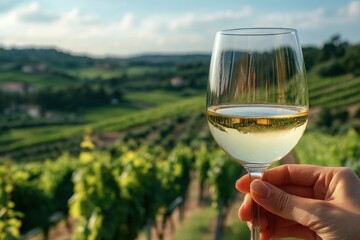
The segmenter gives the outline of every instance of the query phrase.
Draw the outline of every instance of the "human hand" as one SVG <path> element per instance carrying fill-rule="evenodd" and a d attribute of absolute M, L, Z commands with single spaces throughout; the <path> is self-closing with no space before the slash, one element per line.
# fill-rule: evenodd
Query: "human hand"
<path fill-rule="evenodd" d="M 352 170 L 348 168 L 324 167 L 309 165 L 294 164 L 292 165 L 284 165 L 267 170 L 264 174 L 261 180 L 255 180 L 250 184 L 250 179 L 248 175 L 241 177 L 236 183 L 236 188 L 241 192 L 246 193 L 244 201 L 239 210 L 239 217 L 244 221 L 251 221 L 251 199 L 258 203 L 262 208 L 260 223 L 261 239 L 266 240 L 273 238 L 293 237 L 305 239 L 341 240 L 349 240 L 360 239 L 360 180 Z"/>

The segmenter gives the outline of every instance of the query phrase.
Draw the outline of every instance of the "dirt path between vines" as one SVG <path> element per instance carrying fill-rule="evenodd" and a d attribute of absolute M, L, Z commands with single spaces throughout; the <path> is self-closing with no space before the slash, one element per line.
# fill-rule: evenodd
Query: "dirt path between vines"
<path fill-rule="evenodd" d="M 185 221 L 198 211 L 200 208 L 197 203 L 197 199 L 199 191 L 199 185 L 197 179 L 193 176 L 189 189 L 189 198 L 187 202 L 186 201 L 185 213 L 183 221 Z M 66 225 L 65 221 L 61 221 L 58 225 L 50 230 L 49 235 L 49 240 L 70 240 L 74 239 L 71 236 L 74 230 L 75 226 L 75 221 L 70 219 L 70 232 Z M 178 208 L 171 216 L 171 220 L 175 228 L 172 230 L 170 226 L 170 222 L 167 223 L 166 229 L 164 233 L 164 240 L 172 240 L 174 236 L 176 229 L 183 223 L 180 219 L 180 212 Z M 147 240 L 146 233 L 144 229 L 138 236 L 137 240 Z M 154 226 L 151 230 L 151 240 L 158 240 L 158 237 L 156 233 Z M 26 238 L 26 240 L 43 240 L 42 234 L 29 238 Z M 160 225 L 160 219 L 159 222 Z"/>
<path fill-rule="evenodd" d="M 189 196 L 187 201 L 186 201 L 184 217 L 183 221 L 181 221 L 180 216 L 180 210 L 176 209 L 173 213 L 171 217 L 171 224 L 168 220 L 164 234 L 164 240 L 173 240 L 176 231 L 180 225 L 194 214 L 200 208 L 201 208 L 198 204 L 199 183 L 198 182 L 195 176 L 193 176 L 189 188 L 189 193 L 188 191 Z M 151 240 L 157 240 L 159 239 L 156 233 L 156 231 L 154 227 L 152 227 L 151 232 Z M 138 240 L 147 240 L 146 234 L 144 230 L 143 232 L 141 232 L 137 239 Z M 159 225 L 161 224 L 160 218 L 158 221 Z M 172 223 L 174 228 L 175 229 L 172 229 L 171 225 Z"/>

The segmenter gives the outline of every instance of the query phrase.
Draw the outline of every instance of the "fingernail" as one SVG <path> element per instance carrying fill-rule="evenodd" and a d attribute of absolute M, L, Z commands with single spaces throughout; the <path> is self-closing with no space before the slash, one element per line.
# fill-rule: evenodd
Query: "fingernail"
<path fill-rule="evenodd" d="M 259 180 L 255 180 L 250 184 L 251 192 L 258 196 L 259 197 L 265 199 L 269 197 L 271 193 L 271 190 L 269 186 L 264 182 Z"/>
<path fill-rule="evenodd" d="M 235 188 L 239 191 L 238 185 L 238 181 L 239 181 L 238 179 L 235 183 Z"/>

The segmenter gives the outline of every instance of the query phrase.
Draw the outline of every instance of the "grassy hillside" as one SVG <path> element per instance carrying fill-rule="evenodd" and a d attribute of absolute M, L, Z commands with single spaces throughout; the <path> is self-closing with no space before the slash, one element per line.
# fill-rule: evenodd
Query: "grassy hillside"
<path fill-rule="evenodd" d="M 182 111 L 188 112 L 195 111 L 202 111 L 205 98 L 201 95 L 201 91 L 193 91 L 193 95 L 200 95 L 200 97 L 183 100 L 184 96 L 180 92 L 156 91 L 139 91 L 126 95 L 126 104 L 107 106 L 85 109 L 79 113 L 79 117 L 85 121 L 85 124 L 78 124 L 72 125 L 66 124 L 46 126 L 43 127 L 39 126 L 26 128 L 14 129 L 2 133 L 0 137 L 0 154 L 4 156 L 18 151 L 23 148 L 27 152 L 34 148 L 41 146 L 45 149 L 49 146 L 61 142 L 69 142 L 65 139 L 77 138 L 79 142 L 86 127 L 90 127 L 96 131 L 122 131 L 132 127 L 145 124 L 174 115 L 178 114 Z M 322 107 L 339 108 L 360 103 L 360 77 L 354 77 L 350 75 L 323 78 L 311 72 L 308 77 L 309 87 L 310 103 L 312 107 Z"/>
<path fill-rule="evenodd" d="M 0 72 L 0 83 L 13 82 L 27 84 L 38 89 L 46 88 L 50 87 L 59 88 L 65 88 L 70 86 L 76 83 L 75 79 L 63 76 L 57 76 L 53 74 L 49 73 L 34 73 L 32 74 L 26 73 L 19 71 L 7 71 L 5 72 Z"/>
<path fill-rule="evenodd" d="M 356 77 L 352 75 L 345 75 L 334 77 L 326 77 L 324 78 L 312 73 L 309 76 L 309 94 L 310 102 L 311 106 L 316 106 L 334 108 L 344 107 L 355 104 L 360 104 L 360 76 Z"/>
<path fill-rule="evenodd" d="M 67 89 L 58 98 L 70 99 L 67 95 L 76 85 L 78 90 L 86 86 L 90 86 L 96 90 L 100 87 L 108 94 L 117 89 L 123 95 L 114 104 L 109 101 L 103 104 L 95 105 L 83 105 L 76 109 L 59 109 L 41 109 L 43 113 L 39 119 L 27 116 L 16 109 L 11 112 L 14 116 L 7 114 L 0 115 L 0 156 L 11 155 L 15 152 L 26 150 L 29 156 L 34 153 L 31 149 L 41 147 L 41 152 L 46 154 L 46 149 L 51 148 L 61 150 L 62 141 L 79 148 L 76 141 L 80 141 L 85 128 L 90 127 L 95 131 L 123 131 L 129 128 L 141 125 L 184 112 L 196 112 L 203 111 L 204 94 L 206 87 L 210 56 L 206 54 L 178 55 L 154 55 L 138 56 L 126 59 L 118 58 L 108 58 L 100 59 L 83 56 L 77 56 L 51 49 L 12 49 L 8 50 L 0 49 L 0 80 L 0 84 L 6 82 L 20 82 L 35 87 L 35 93 L 14 95 L 8 104 L 15 106 L 28 103 L 23 101 L 37 99 L 36 91 L 47 92 L 49 87 Z M 319 74 L 335 60 L 331 59 L 328 63 L 323 61 L 312 65 L 308 72 L 309 95 L 311 107 L 343 108 L 360 103 L 360 77 L 355 74 L 344 74 L 333 77 L 324 77 Z M 185 80 L 184 86 L 172 87 L 170 81 L 174 77 L 179 77 Z M 79 94 L 75 90 L 75 94 L 71 95 L 72 99 L 67 101 L 75 105 L 80 102 L 77 98 Z M 0 108 L 8 96 L 0 97 Z M 318 55 L 319 49 L 312 56 L 313 60 Z M 69 139 L 76 139 L 75 143 Z"/>
<path fill-rule="evenodd" d="M 182 112 L 201 111 L 204 109 L 204 95 L 194 98 L 184 100 L 183 96 L 175 92 L 157 91 L 135 92 L 126 96 L 128 104 L 103 107 L 92 108 L 85 110 L 81 113 L 82 118 L 91 123 L 83 125 L 67 125 L 18 129 L 11 130 L 1 134 L 0 139 L 1 144 L 0 153 L 4 154 L 11 153 L 20 149 L 26 149 L 35 147 L 49 143 L 60 142 L 75 136 L 80 140 L 85 128 L 90 127 L 96 131 L 123 131 L 129 128 L 145 124 L 178 114 Z M 355 77 L 348 75 L 330 78 L 322 78 L 314 74 L 309 74 L 309 85 L 310 103 L 312 107 L 328 107 L 335 108 L 344 107 L 360 103 L 360 77 Z M 195 93 L 195 95 L 200 94 L 200 92 Z"/>
<path fill-rule="evenodd" d="M 54 150 L 60 153 L 64 151 L 75 152 L 79 149 L 82 136 L 88 128 L 98 133 L 109 131 L 123 131 L 127 129 L 145 125 L 166 118 L 172 118 L 186 114 L 202 111 L 205 107 L 204 96 L 199 96 L 177 101 L 174 100 L 169 103 L 160 104 L 156 107 L 141 109 L 124 114 L 114 115 L 106 117 L 102 116 L 98 111 L 99 116 L 97 121 L 89 124 L 70 126 L 59 126 L 41 127 L 26 129 L 16 129 L 3 133 L 0 137 L 0 156 L 10 156 L 19 160 L 30 159 L 39 159 L 49 157 L 45 152 Z M 43 156 L 39 157 L 35 155 L 40 152 Z"/>

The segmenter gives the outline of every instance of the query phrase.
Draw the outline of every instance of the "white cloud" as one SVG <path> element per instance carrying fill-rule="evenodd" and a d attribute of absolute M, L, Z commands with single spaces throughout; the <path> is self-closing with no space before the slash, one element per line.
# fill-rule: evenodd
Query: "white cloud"
<path fill-rule="evenodd" d="M 242 10 L 238 11 L 226 10 L 227 11 L 218 12 L 201 17 L 200 18 L 201 21 L 206 21 L 204 22 L 211 21 L 215 21 L 225 19 L 236 19 L 248 17 L 252 14 L 252 8 L 249 6 L 245 6 Z"/>
<path fill-rule="evenodd" d="M 169 28 L 174 31 L 174 30 L 178 30 L 180 28 L 189 27 L 197 23 L 205 23 L 217 21 L 224 20 L 238 19 L 248 17 L 252 14 L 252 10 L 250 6 L 245 6 L 242 10 L 238 11 L 227 10 L 223 11 L 200 15 L 193 13 L 186 14 L 179 17 L 171 20 L 169 24 Z"/>
<path fill-rule="evenodd" d="M 93 24 L 98 22 L 98 17 L 94 15 L 84 14 L 80 14 L 79 8 L 75 7 L 70 10 L 70 11 L 62 13 L 59 18 L 58 23 L 67 25 L 71 26 L 73 24 L 77 25 L 88 24 Z"/>
<path fill-rule="evenodd" d="M 12 13 L 19 17 L 20 19 L 24 16 L 26 16 L 30 14 L 33 14 L 39 11 L 39 3 L 37 2 L 32 2 L 31 4 L 24 6 L 18 8 L 12 11 Z"/>
<path fill-rule="evenodd" d="M 129 12 L 130 13 L 126 13 L 121 20 L 119 24 L 119 27 L 122 29 L 129 29 L 135 25 L 135 17 L 133 13 Z"/>
<path fill-rule="evenodd" d="M 258 26 L 271 27 L 277 26 L 278 27 L 287 27 L 291 26 L 300 29 L 314 29 L 318 28 L 322 26 L 326 20 L 325 14 L 325 10 L 323 8 L 319 8 L 309 12 L 292 12 L 280 13 L 268 14 L 264 16 L 258 18 L 256 22 Z"/>
<path fill-rule="evenodd" d="M 27 1 L 25 0 L 15 0 L 17 1 L 11 0 L 1 0 L 0 3 L 0 12 L 3 12 L 8 11 L 14 7 L 20 4 L 24 1 Z"/>
<path fill-rule="evenodd" d="M 81 14 L 78 8 L 73 8 L 69 11 L 61 13 L 53 14 L 46 12 L 37 1 L 32 3 L 14 8 L 10 11 L 6 13 L 0 14 L 0 30 L 1 28 L 0 37 L 2 40 L 2 44 L 9 46 L 15 45 L 20 46 L 55 46 L 71 50 L 84 52 L 91 51 L 91 45 L 86 43 L 92 42 L 92 38 L 84 39 L 87 37 L 97 38 L 93 33 L 100 33 L 95 28 L 101 29 L 99 19 L 93 15 Z M 87 50 L 81 45 L 83 45 L 89 48 Z"/>
<path fill-rule="evenodd" d="M 347 5 L 342 7 L 334 14 L 328 13 L 324 7 L 317 8 L 311 11 L 299 11 L 287 12 L 283 13 L 279 12 L 271 14 L 268 14 L 258 18 L 257 25 L 266 26 L 276 26 L 289 27 L 289 26 L 304 30 L 314 30 L 322 28 L 326 28 L 330 27 L 339 26 L 350 23 L 356 23 L 360 18 L 360 2 L 356 1 L 352 1 Z"/>
<path fill-rule="evenodd" d="M 196 21 L 195 17 L 193 13 L 190 13 L 185 15 L 180 17 L 181 18 L 173 19 L 169 24 L 169 28 L 172 30 L 177 30 L 179 28 L 190 26 Z"/>
<path fill-rule="evenodd" d="M 29 4 L 21 6 L 17 8 L 12 9 L 8 14 L 10 16 L 20 21 L 27 22 L 39 22 L 37 23 L 44 22 L 48 22 L 55 21 L 58 17 L 60 17 L 55 14 L 49 13 L 41 10 L 38 2 L 33 2 Z"/>
<path fill-rule="evenodd" d="M 152 15 L 143 16 L 135 11 L 129 11 L 121 14 L 117 19 L 109 20 L 93 14 L 86 14 L 77 7 L 70 7 L 68 11 L 49 13 L 39 2 L 15 6 L 6 12 L 0 12 L 0 44 L 23 46 L 33 45 L 42 46 L 54 46 L 80 53 L 89 53 L 97 55 L 126 55 L 147 52 L 171 52 L 210 51 L 213 43 L 215 32 L 222 28 L 237 27 L 232 25 L 241 23 L 241 26 L 264 26 L 293 27 L 312 33 L 325 29 L 329 31 L 337 31 L 347 25 L 359 22 L 360 16 L 360 2 L 354 1 L 347 4 L 330 14 L 325 7 L 316 8 L 311 11 L 287 11 L 270 14 L 259 13 L 250 6 L 245 6 L 238 11 L 232 10 L 225 10 L 203 13 L 193 12 L 180 14 Z"/>
<path fill-rule="evenodd" d="M 360 19 L 360 2 L 358 1 L 352 1 L 346 6 L 340 8 L 337 14 L 337 16 L 340 21 L 351 22 Z"/>

